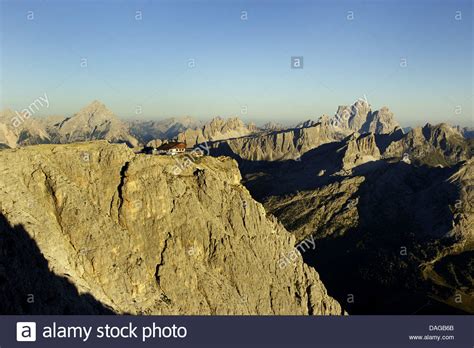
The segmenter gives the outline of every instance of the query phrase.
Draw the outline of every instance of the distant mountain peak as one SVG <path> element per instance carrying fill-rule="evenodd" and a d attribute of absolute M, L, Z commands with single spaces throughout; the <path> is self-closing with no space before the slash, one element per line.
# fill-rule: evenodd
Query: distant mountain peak
<path fill-rule="evenodd" d="M 358 100 L 350 106 L 344 105 L 339 106 L 334 116 L 330 119 L 330 123 L 335 126 L 350 131 L 356 131 L 362 133 L 367 133 L 388 134 L 400 127 L 393 114 L 386 105 L 377 110 L 372 111 L 371 106 L 366 100 Z"/>
<path fill-rule="evenodd" d="M 135 147 L 139 143 L 129 132 L 128 126 L 115 116 L 113 112 L 106 107 L 102 102 L 95 100 L 81 109 L 71 117 L 66 119 L 58 125 L 57 133 L 55 136 L 55 141 L 62 143 L 85 141 L 103 139 L 113 142 L 123 142 Z"/>
<path fill-rule="evenodd" d="M 94 100 L 89 104 L 78 111 L 73 117 L 75 116 L 79 116 L 87 114 L 87 115 L 94 116 L 98 115 L 110 117 L 115 117 L 115 116 L 112 111 L 107 108 L 105 104 L 97 100 Z"/>

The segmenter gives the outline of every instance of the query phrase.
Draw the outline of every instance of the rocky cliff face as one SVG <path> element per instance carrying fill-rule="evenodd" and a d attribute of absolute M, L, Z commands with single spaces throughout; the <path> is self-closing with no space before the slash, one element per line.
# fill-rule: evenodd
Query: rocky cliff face
<path fill-rule="evenodd" d="M 392 111 L 391 113 L 387 107 L 382 107 L 380 110 L 372 111 L 370 106 L 365 100 L 359 100 L 350 106 L 339 106 L 335 116 L 331 120 L 332 124 L 340 128 L 353 132 L 366 133 L 370 132 L 380 134 L 390 133 L 400 127 L 398 123 L 395 121 Z"/>
<path fill-rule="evenodd" d="M 289 129 L 287 130 L 260 134 L 253 136 L 244 137 L 211 143 L 212 152 L 216 154 L 223 154 L 237 157 L 245 160 L 256 161 L 272 161 L 294 159 L 298 159 L 306 152 L 323 144 L 343 139 L 347 133 L 342 133 L 333 127 L 325 125 L 321 123 L 317 123 L 316 125 L 309 127 Z"/>
<path fill-rule="evenodd" d="M 369 114 L 366 122 L 363 126 L 361 130 L 363 132 L 369 132 L 377 134 L 386 134 L 394 132 L 398 129 L 400 129 L 400 125 L 396 122 L 393 113 L 388 109 L 389 108 L 385 106 L 378 110 L 374 111 Z"/>
<path fill-rule="evenodd" d="M 44 145 L 0 151 L 0 196 L 2 220 L 0 237 L 0 286 L 10 301 L 0 298 L 1 312 L 18 313 L 91 313 L 110 311 L 118 313 L 149 314 L 342 314 L 341 306 L 328 295 L 316 272 L 305 264 L 294 248 L 295 240 L 275 219 L 267 215 L 262 205 L 254 201 L 240 182 L 240 174 L 235 162 L 228 158 L 200 158 L 197 163 L 178 157 L 136 155 L 124 145 L 110 145 L 106 141 L 63 145 Z M 24 305 L 28 294 L 34 294 L 35 302 Z M 39 268 L 43 271 L 30 279 L 26 275 Z M 36 260 L 36 266 L 32 268 L 30 260 Z M 44 280 L 36 285 L 33 279 Z M 55 301 L 54 296 L 59 296 L 62 300 Z"/>
<path fill-rule="evenodd" d="M 342 161 L 342 170 L 348 171 L 360 165 L 364 164 L 368 162 L 375 161 L 381 158 L 380 152 L 376 144 L 375 135 L 372 133 L 365 134 L 361 136 L 357 133 L 355 133 L 349 137 L 345 146 L 340 150 L 344 153 Z"/>

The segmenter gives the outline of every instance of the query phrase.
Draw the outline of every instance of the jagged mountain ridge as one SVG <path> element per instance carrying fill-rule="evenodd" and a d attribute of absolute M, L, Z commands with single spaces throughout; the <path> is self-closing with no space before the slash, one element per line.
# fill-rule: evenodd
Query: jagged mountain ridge
<path fill-rule="evenodd" d="M 244 176 L 244 183 L 251 193 L 300 240 L 313 236 L 319 240 L 317 250 L 303 254 L 309 265 L 317 265 L 323 280 L 342 304 L 350 291 L 356 292 L 360 302 L 347 304 L 353 313 L 380 314 L 411 313 L 432 300 L 433 313 L 474 312 L 474 281 L 470 275 L 474 270 L 468 260 L 474 251 L 474 186 L 474 168 L 472 144 L 451 127 L 442 124 L 413 130 L 406 135 L 398 129 L 390 134 L 353 134 L 338 142 L 327 143 L 307 152 L 297 161 L 265 162 L 241 161 L 240 166 Z M 424 157 L 414 157 L 415 149 L 429 147 L 439 155 L 429 161 Z M 410 150 L 410 158 L 405 160 L 404 151 Z M 406 254 L 400 255 L 401 247 L 407 247 Z M 395 154 L 393 150 L 403 146 L 408 146 Z"/>
<path fill-rule="evenodd" d="M 41 145 L 0 152 L 0 185 L 1 213 L 9 226 L 1 231 L 0 245 L 4 248 L 0 258 L 0 273 L 19 289 L 10 303 L 19 303 L 30 290 L 29 280 L 17 276 L 22 271 L 4 274 L 9 264 L 19 264 L 5 258 L 7 254 L 15 259 L 29 256 L 15 254 L 11 249 L 20 250 L 9 236 L 20 231 L 21 226 L 49 264 L 51 272 L 68 280 L 82 296 L 87 294 L 113 312 L 139 314 L 343 314 L 340 305 L 328 295 L 316 272 L 304 264 L 299 255 L 285 267 L 278 266 L 282 255 L 294 252 L 294 238 L 254 200 L 240 183 L 241 178 L 236 164 L 232 159 L 206 157 L 193 164 L 180 167 L 176 159 L 163 156 L 136 155 L 124 145 L 113 145 L 103 141 L 61 145 Z M 51 291 L 37 288 L 36 301 L 26 312 L 42 314 L 64 312 L 65 308 L 47 307 L 41 298 Z M 88 313 L 93 304 L 83 304 L 77 309 Z M 20 308 L 9 308 L 16 314 Z M 6 238 L 14 243 L 1 243 Z"/>
<path fill-rule="evenodd" d="M 174 139 L 181 133 L 189 129 L 194 129 L 201 126 L 201 122 L 191 117 L 176 117 L 158 121 L 133 120 L 128 122 L 131 134 L 137 138 L 143 145 L 153 140 L 157 140 Z"/>
<path fill-rule="evenodd" d="M 220 117 L 215 117 L 209 122 L 199 128 L 192 129 L 188 129 L 177 136 L 178 141 L 184 142 L 191 148 L 197 145 L 205 142 L 221 140 L 222 139 L 228 139 L 239 138 L 253 133 L 257 131 L 257 127 L 253 124 L 246 125 L 243 121 L 236 117 L 233 117 L 228 119 L 224 119 Z"/>
<path fill-rule="evenodd" d="M 385 106 L 378 110 L 372 111 L 370 104 L 364 100 L 358 100 L 350 106 L 339 106 L 334 117 L 330 121 L 334 126 L 354 132 L 365 133 L 370 132 L 380 134 L 390 133 L 401 127 L 394 118 L 393 113 Z"/>
<path fill-rule="evenodd" d="M 356 132 L 363 133 L 387 134 L 392 133 L 400 129 L 391 112 L 385 107 L 372 112 L 369 103 L 358 101 L 351 106 L 340 106 L 334 117 L 323 116 L 316 122 L 309 120 L 299 124 L 294 128 L 279 131 L 258 133 L 252 135 L 212 142 L 211 147 L 214 154 L 223 155 L 229 155 L 243 160 L 262 161 L 269 161 L 298 159 L 305 153 L 323 144 L 340 141 L 349 135 Z"/>
<path fill-rule="evenodd" d="M 232 139 L 223 140 L 210 143 L 211 153 L 217 155 L 226 155 L 239 158 L 244 160 L 259 161 L 272 161 L 292 159 L 296 159 L 306 152 L 323 144 L 344 138 L 347 135 L 338 131 L 334 128 L 325 126 L 320 123 L 313 126 L 260 134 Z"/>
<path fill-rule="evenodd" d="M 234 155 L 244 159 L 267 160 L 297 159 L 306 151 L 327 142 L 338 141 L 355 132 L 361 133 L 391 134 L 401 130 L 392 113 L 386 107 L 373 111 L 366 101 L 360 100 L 350 106 L 340 106 L 333 117 L 323 116 L 317 121 L 308 120 L 288 129 L 274 122 L 270 122 L 259 128 L 252 124 L 245 125 L 239 118 L 222 119 L 218 117 L 199 128 L 200 122 L 190 117 L 172 118 L 160 121 L 131 120 L 125 122 L 120 120 L 99 101 L 94 101 L 70 118 L 53 117 L 31 118 L 23 125 L 24 129 L 12 129 L 7 116 L 14 112 L 7 110 L 0 114 L 0 143 L 4 147 L 12 147 L 45 143 L 68 143 L 72 142 L 104 139 L 111 142 L 126 143 L 130 146 L 145 145 L 151 141 L 160 142 L 164 140 L 176 139 L 186 142 L 190 148 L 204 142 L 230 143 Z M 323 139 L 299 139 L 300 132 L 294 130 L 318 127 L 318 125 L 329 129 L 322 131 Z M 461 134 L 469 138 L 469 128 L 457 128 Z M 324 134 L 330 136 L 331 132 L 333 138 L 324 139 Z M 218 144 L 213 144 L 214 148 L 221 146 Z M 288 142 L 294 142 L 292 147 Z M 221 148 L 217 153 L 225 150 Z"/>
<path fill-rule="evenodd" d="M 438 125 L 434 125 L 427 124 L 423 127 L 418 127 L 411 130 L 399 140 L 391 143 L 384 152 L 384 157 L 399 157 L 407 156 L 413 160 L 433 166 L 437 165 L 448 166 L 470 158 L 474 153 L 474 140 L 465 138 L 457 129 L 443 123 Z"/>
<path fill-rule="evenodd" d="M 21 146 L 51 143 L 69 143 L 94 140 L 107 140 L 113 143 L 125 143 L 132 147 L 138 145 L 138 141 L 130 134 L 128 126 L 114 115 L 104 104 L 98 101 L 94 101 L 69 118 L 57 116 L 45 117 L 31 117 L 23 119 L 16 128 L 12 121 L 16 113 L 8 109 L 0 113 L 0 143 L 4 144 L 10 148 Z"/>

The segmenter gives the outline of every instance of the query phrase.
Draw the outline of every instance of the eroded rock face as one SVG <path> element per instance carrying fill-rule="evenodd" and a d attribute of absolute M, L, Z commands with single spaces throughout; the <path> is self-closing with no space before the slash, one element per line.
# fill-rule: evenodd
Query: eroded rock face
<path fill-rule="evenodd" d="M 471 158 L 474 153 L 474 143 L 473 139 L 465 139 L 458 130 L 446 124 L 443 123 L 436 125 L 427 124 L 423 127 L 418 127 L 411 130 L 399 140 L 391 143 L 387 148 L 383 155 L 386 158 L 408 156 L 412 162 L 414 160 L 420 163 L 432 166 L 451 166 L 461 161 Z"/>
<path fill-rule="evenodd" d="M 220 141 L 216 141 L 211 144 L 212 154 L 222 154 L 246 161 L 268 161 L 297 160 L 306 153 L 324 144 L 341 141 L 348 136 L 355 133 L 360 134 L 391 134 L 401 129 L 395 120 L 393 114 L 387 107 L 383 107 L 379 110 L 372 111 L 370 106 L 366 101 L 360 100 L 350 106 L 339 106 L 336 114 L 332 117 L 325 115 L 321 116 L 317 122 L 310 120 L 300 123 L 294 128 L 269 132 L 254 133 L 246 136 L 224 138 Z M 368 155 L 376 159 L 381 155 L 376 152 L 377 145 L 370 154 L 361 154 L 365 159 L 356 160 L 353 166 L 370 161 Z M 192 143 L 204 142 L 205 137 L 194 134 Z M 374 138 L 361 139 L 361 142 Z"/>
<path fill-rule="evenodd" d="M 362 136 L 357 133 L 355 133 L 347 139 L 347 142 L 345 147 L 340 150 L 344 153 L 342 161 L 342 168 L 347 171 L 353 169 L 353 168 L 365 163 L 378 160 L 381 158 L 380 152 L 376 144 L 375 137 L 372 133 L 362 135 Z"/>
<path fill-rule="evenodd" d="M 348 133 L 342 133 L 333 127 L 325 125 L 320 122 L 315 125 L 308 127 L 297 128 L 232 139 L 222 141 L 213 143 L 209 146 L 212 148 L 211 153 L 215 153 L 229 155 L 235 155 L 244 160 L 257 161 L 272 161 L 294 159 L 298 159 L 305 153 L 323 144 L 343 139 Z"/>
<path fill-rule="evenodd" d="M 335 116 L 331 119 L 331 123 L 339 128 L 354 132 L 384 134 L 390 133 L 401 127 L 396 121 L 392 112 L 385 106 L 378 110 L 372 111 L 370 106 L 367 101 L 359 100 L 350 106 L 339 106 Z"/>
<path fill-rule="evenodd" d="M 262 205 L 254 201 L 240 182 L 240 174 L 235 162 L 228 158 L 204 157 L 193 163 L 183 157 L 136 155 L 124 145 L 111 145 L 104 141 L 64 145 L 42 145 L 0 152 L 0 191 L 1 213 L 11 228 L 2 229 L 2 238 L 7 238 L 21 227 L 34 242 L 45 259 L 51 272 L 68 280 L 82 295 L 87 294 L 117 313 L 154 314 L 342 314 L 341 306 L 328 295 L 317 273 L 299 258 L 283 267 L 278 260 L 294 251 L 295 239 L 273 218 L 267 215 Z M 0 242 L 3 249 L 0 255 L 0 275 L 10 261 L 5 256 L 14 245 Z M 73 312 L 91 313 L 95 305 L 89 304 L 68 309 Z M 35 293 L 35 286 L 27 281 L 21 289 Z M 36 296 L 35 302 L 44 306 L 43 291 Z M 35 312 L 54 312 L 46 307 Z M 27 254 L 15 257 L 27 258 Z M 20 309 L 9 310 L 21 313 Z"/>

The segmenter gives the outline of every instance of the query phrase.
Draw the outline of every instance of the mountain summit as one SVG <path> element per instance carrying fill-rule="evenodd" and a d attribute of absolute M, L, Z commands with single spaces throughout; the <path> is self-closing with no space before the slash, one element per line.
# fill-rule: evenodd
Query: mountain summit
<path fill-rule="evenodd" d="M 125 143 L 131 146 L 135 146 L 139 143 L 129 132 L 128 127 L 120 120 L 100 101 L 94 100 L 94 101 L 69 118 L 67 118 L 57 125 L 56 133 L 53 137 L 53 142 L 66 143 L 104 139 L 114 143 Z"/>
<path fill-rule="evenodd" d="M 149 156 L 135 153 L 125 146 L 100 141 L 76 144 L 33 146 L 18 150 L 0 150 L 0 199 L 2 203 L 0 214 L 0 276 L 0 312 L 5 313 L 59 313 L 92 314 L 94 310 L 85 306 L 77 294 L 86 294 L 116 313 L 170 315 L 236 314 L 243 315 L 339 315 L 344 313 L 339 303 L 329 296 L 316 271 L 305 264 L 295 245 L 295 240 L 273 216 L 267 215 L 262 205 L 254 200 L 240 182 L 241 178 L 237 164 L 229 158 L 214 158 L 207 156 L 176 173 L 176 160 L 167 156 Z M 35 297 L 56 300 L 36 301 L 25 307 L 23 294 L 30 290 L 34 283 Z M 64 291 L 60 282 L 47 282 L 47 278 L 67 277 L 69 292 Z M 81 155 L 84 151 L 90 154 L 88 165 L 84 165 Z"/>
<path fill-rule="evenodd" d="M 340 128 L 353 132 L 366 133 L 370 132 L 380 134 L 385 134 L 390 133 L 401 127 L 394 118 L 393 113 L 385 106 L 380 109 L 381 110 L 372 111 L 370 104 L 363 100 L 359 100 L 350 106 L 339 106 L 335 115 L 331 120 L 332 124 Z"/>

